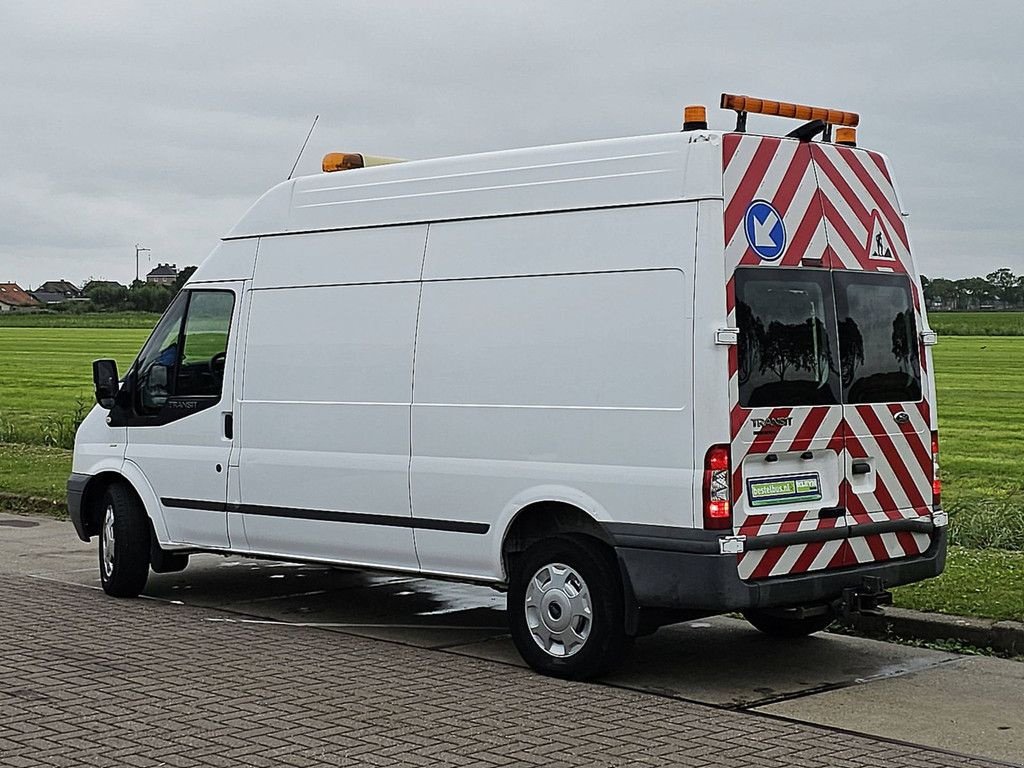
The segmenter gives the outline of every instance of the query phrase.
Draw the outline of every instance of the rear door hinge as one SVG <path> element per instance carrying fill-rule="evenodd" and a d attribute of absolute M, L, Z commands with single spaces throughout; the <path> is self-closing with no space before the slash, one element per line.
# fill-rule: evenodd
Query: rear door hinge
<path fill-rule="evenodd" d="M 921 343 L 926 346 L 933 346 L 937 344 L 938 338 L 937 332 L 930 330 L 920 332 Z"/>
<path fill-rule="evenodd" d="M 715 344 L 729 346 L 738 344 L 739 328 L 720 328 L 715 331 Z"/>
<path fill-rule="evenodd" d="M 746 536 L 744 535 L 733 535 L 731 536 L 724 536 L 719 538 L 719 544 L 720 554 L 740 554 L 744 553 Z"/>

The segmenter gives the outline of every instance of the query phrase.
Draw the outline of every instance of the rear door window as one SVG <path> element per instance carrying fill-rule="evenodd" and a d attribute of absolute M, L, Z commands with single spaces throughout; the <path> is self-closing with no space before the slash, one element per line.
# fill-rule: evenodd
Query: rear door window
<path fill-rule="evenodd" d="M 792 406 L 839 405 L 840 384 L 831 279 L 828 270 L 795 270 L 740 268 L 735 273 L 737 323 L 740 332 L 738 346 L 738 373 L 740 405 L 747 408 Z"/>
<path fill-rule="evenodd" d="M 922 396 L 918 335 L 909 279 L 904 275 L 863 272 L 837 272 L 834 278 L 844 403 L 855 404 L 919 401 Z"/>

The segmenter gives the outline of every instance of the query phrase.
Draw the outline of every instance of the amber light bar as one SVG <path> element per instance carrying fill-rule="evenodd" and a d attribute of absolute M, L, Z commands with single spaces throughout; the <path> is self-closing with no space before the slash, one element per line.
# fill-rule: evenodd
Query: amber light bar
<path fill-rule="evenodd" d="M 388 157 L 366 155 L 359 153 L 346 153 L 334 152 L 324 155 L 322 162 L 322 169 L 324 173 L 405 162 L 401 159 Z"/>
<path fill-rule="evenodd" d="M 740 114 L 749 113 L 771 115 L 808 121 L 819 120 L 831 125 L 854 127 L 859 124 L 859 114 L 852 112 L 755 98 L 746 96 L 723 93 L 721 97 L 721 108 L 733 110 Z"/>

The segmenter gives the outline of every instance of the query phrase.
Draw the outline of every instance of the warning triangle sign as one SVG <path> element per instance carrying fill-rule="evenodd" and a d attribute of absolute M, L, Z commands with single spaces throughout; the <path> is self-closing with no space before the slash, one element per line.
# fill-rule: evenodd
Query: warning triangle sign
<path fill-rule="evenodd" d="M 865 245 L 866 256 L 872 260 L 897 261 L 897 252 L 894 246 L 893 241 L 877 210 L 871 213 L 871 227 L 868 239 Z"/>

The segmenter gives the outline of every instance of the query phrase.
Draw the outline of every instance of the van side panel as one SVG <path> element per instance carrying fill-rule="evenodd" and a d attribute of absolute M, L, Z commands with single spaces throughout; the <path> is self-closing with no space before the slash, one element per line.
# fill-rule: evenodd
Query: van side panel
<path fill-rule="evenodd" d="M 272 288 L 418 280 L 422 266 L 427 229 L 426 225 L 407 226 L 261 238 L 253 288 Z"/>
<path fill-rule="evenodd" d="M 256 552 L 416 569 L 408 495 L 409 427 L 413 348 L 420 285 L 414 282 L 262 288 L 252 290 L 242 395 L 239 405 L 241 502 L 249 548 Z M 347 260 L 358 266 L 352 272 L 361 279 L 417 278 L 425 235 L 424 227 L 266 239 L 262 242 L 256 282 L 266 287 L 276 281 L 312 282 L 340 277 Z M 321 266 L 319 272 L 301 265 L 307 261 Z M 357 519 L 362 514 L 377 515 L 364 524 Z"/>
<path fill-rule="evenodd" d="M 501 220 L 431 225 L 425 275 L 463 274 L 467 278 L 424 281 L 415 364 L 411 486 L 414 517 L 482 522 L 490 527 L 485 535 L 416 529 L 417 548 L 423 570 L 501 579 L 501 546 L 506 528 L 518 510 L 534 501 L 557 500 L 577 504 L 599 521 L 692 526 L 691 491 L 693 482 L 691 388 L 692 281 L 689 273 L 666 265 L 693 264 L 696 206 L 661 206 L 595 214 L 561 214 L 520 219 L 514 238 Z M 643 271 L 536 275 L 528 277 L 476 277 L 476 271 L 517 270 L 519 263 L 551 273 L 576 269 L 587 263 L 606 266 L 640 265 Z"/>
<path fill-rule="evenodd" d="M 424 280 L 458 279 L 468 277 L 488 277 L 670 268 L 692 271 L 697 203 L 605 209 L 442 223 L 431 225 L 429 253 L 424 265 Z"/>

